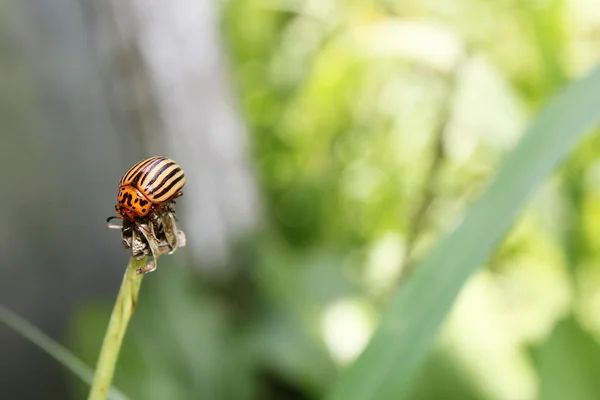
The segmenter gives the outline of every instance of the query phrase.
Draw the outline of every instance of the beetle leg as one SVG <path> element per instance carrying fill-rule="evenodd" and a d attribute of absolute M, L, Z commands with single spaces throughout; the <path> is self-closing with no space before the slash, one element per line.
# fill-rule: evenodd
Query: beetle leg
<path fill-rule="evenodd" d="M 175 203 L 175 201 L 170 201 L 168 205 L 166 207 L 172 215 L 172 219 L 173 218 L 175 222 L 178 222 L 179 220 L 176 215 L 173 206 Z"/>

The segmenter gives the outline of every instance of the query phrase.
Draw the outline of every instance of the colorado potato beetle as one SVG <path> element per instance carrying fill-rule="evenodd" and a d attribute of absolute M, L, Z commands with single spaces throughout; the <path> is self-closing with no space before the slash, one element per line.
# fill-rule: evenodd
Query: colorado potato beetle
<path fill-rule="evenodd" d="M 174 161 L 166 157 L 156 156 L 142 160 L 129 169 L 119 181 L 117 203 L 114 208 L 119 215 L 107 218 L 108 227 L 114 229 L 121 229 L 122 243 L 137 261 L 146 256 L 151 256 L 145 265 L 137 270 L 138 274 L 146 273 L 155 270 L 158 256 L 165 253 L 172 254 L 177 248 L 185 246 L 185 234 L 177 229 L 175 212 L 172 206 L 175 199 L 183 195 L 182 189 L 186 181 L 185 175 L 181 167 Z M 109 223 L 113 219 L 119 219 L 123 221 L 122 227 Z"/>
<path fill-rule="evenodd" d="M 151 217 L 156 211 L 161 209 L 167 204 L 184 193 L 181 190 L 185 184 L 186 180 L 184 172 L 176 162 L 166 157 L 155 156 L 141 161 L 128 170 L 119 182 L 118 200 L 115 209 L 120 216 L 131 220 L 139 220 L 145 217 Z"/>

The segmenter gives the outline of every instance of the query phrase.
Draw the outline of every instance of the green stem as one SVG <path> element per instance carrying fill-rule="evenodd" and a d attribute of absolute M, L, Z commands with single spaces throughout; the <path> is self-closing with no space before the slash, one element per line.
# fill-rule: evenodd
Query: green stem
<path fill-rule="evenodd" d="M 136 274 L 136 270 L 145 264 L 146 258 L 139 261 L 131 258 L 127 267 L 110 319 L 107 331 L 104 338 L 88 400 L 105 400 L 109 390 L 118 358 L 123 339 L 125 335 L 129 321 L 135 309 L 137 303 L 139 291 L 143 276 Z"/>

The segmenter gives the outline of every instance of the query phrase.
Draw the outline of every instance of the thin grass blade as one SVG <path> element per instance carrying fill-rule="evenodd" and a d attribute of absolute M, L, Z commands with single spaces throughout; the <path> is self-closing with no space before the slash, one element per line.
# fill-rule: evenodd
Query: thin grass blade
<path fill-rule="evenodd" d="M 67 349 L 49 337 L 36 327 L 4 306 L 0 304 L 0 320 L 44 351 L 90 386 L 95 372 L 81 360 L 74 355 Z M 107 397 L 112 400 L 129 400 L 125 395 L 116 388 L 112 387 Z"/>

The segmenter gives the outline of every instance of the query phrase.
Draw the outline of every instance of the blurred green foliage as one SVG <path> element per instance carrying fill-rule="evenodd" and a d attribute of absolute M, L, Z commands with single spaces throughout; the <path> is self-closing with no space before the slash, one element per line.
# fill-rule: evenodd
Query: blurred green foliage
<path fill-rule="evenodd" d="M 242 239 L 232 261 L 234 275 L 224 280 L 186 264 L 178 254 L 168 258 L 145 282 L 116 376 L 116 385 L 134 399 L 322 399 L 336 378 L 360 352 L 399 281 L 403 268 L 420 260 L 440 233 L 454 226 L 472 200 L 477 198 L 507 151 L 511 149 L 538 107 L 572 78 L 589 70 L 600 55 L 600 17 L 591 2 L 548 0 L 527 1 L 443 0 L 410 1 L 340 0 L 230 0 L 223 4 L 223 32 L 242 109 L 251 135 L 255 163 L 268 221 L 252 238 Z M 600 270 L 597 265 L 600 247 L 599 135 L 591 135 L 539 191 L 487 267 L 469 280 L 445 324 L 434 351 L 414 380 L 411 399 L 512 399 L 600 398 L 600 390 L 590 377 L 600 373 L 594 360 L 600 328 Z M 111 304 L 85 306 L 73 317 L 72 350 L 93 366 Z"/>
<path fill-rule="evenodd" d="M 557 324 L 552 334 L 545 343 L 534 349 L 532 353 L 534 361 L 540 376 L 540 397 L 547 400 L 568 398 L 585 399 L 596 399 L 600 390 L 600 383 L 596 377 L 600 369 L 600 346 L 580 325 L 577 320 L 571 317 L 561 321 Z"/>
<path fill-rule="evenodd" d="M 595 68 L 587 77 L 574 82 L 549 102 L 534 120 L 517 146 L 507 154 L 500 167 L 483 194 L 469 209 L 457 226 L 439 240 L 407 280 L 403 282 L 384 313 L 373 337 L 358 361 L 335 387 L 330 399 L 357 400 L 393 398 L 406 394 L 408 381 L 434 342 L 439 328 L 468 279 L 489 257 L 521 212 L 533 193 L 563 161 L 591 128 L 600 125 L 600 111 L 596 106 L 600 89 L 600 68 Z M 582 105 L 575 108 L 573 104 Z"/>

